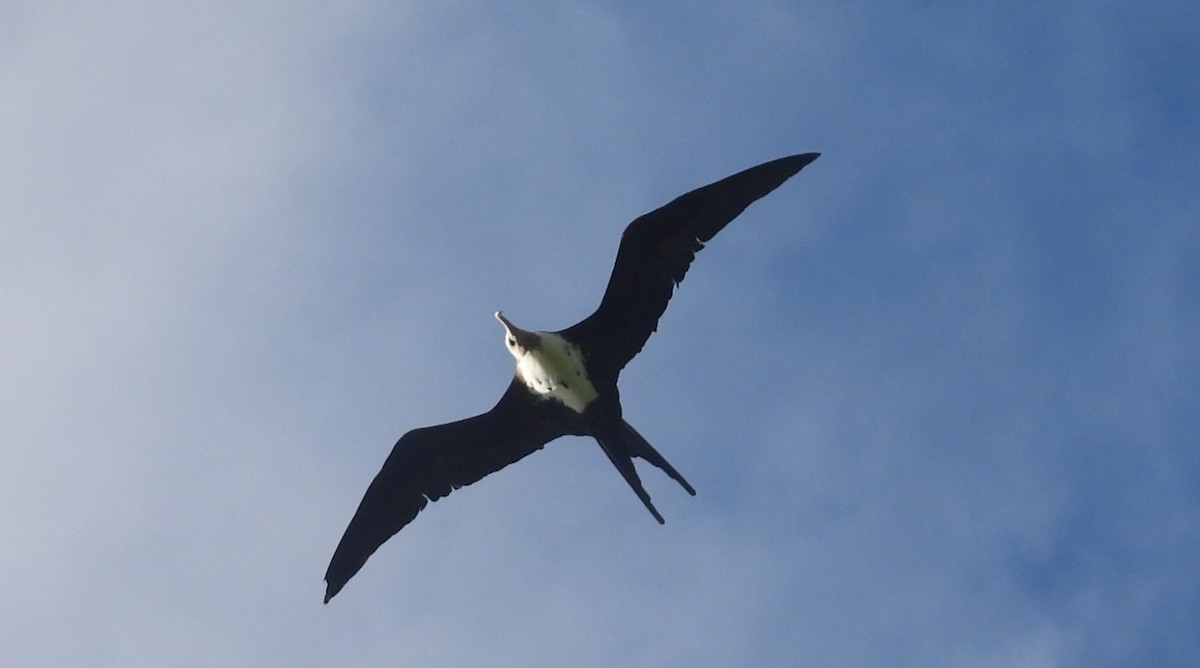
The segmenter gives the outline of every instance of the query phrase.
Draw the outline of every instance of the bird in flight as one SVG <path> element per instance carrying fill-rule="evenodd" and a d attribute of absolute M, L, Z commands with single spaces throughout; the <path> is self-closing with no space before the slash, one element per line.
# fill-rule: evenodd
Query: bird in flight
<path fill-rule="evenodd" d="M 816 159 L 820 153 L 806 153 L 766 162 L 690 192 L 631 222 L 623 232 L 610 280 L 596 312 L 561 332 L 529 331 L 518 328 L 500 312 L 494 313 L 503 328 L 506 348 L 516 361 L 515 375 L 497 404 L 485 413 L 451 423 L 415 429 L 401 436 L 368 488 L 337 547 L 325 575 L 327 604 L 382 544 L 413 520 L 426 505 L 536 452 L 551 441 L 565 435 L 592 436 L 656 521 L 665 522 L 643 487 L 632 459 L 642 458 L 679 483 L 692 496 L 696 491 L 675 468 L 623 418 L 617 383 L 621 370 L 641 351 L 698 251 L 740 213 Z"/>

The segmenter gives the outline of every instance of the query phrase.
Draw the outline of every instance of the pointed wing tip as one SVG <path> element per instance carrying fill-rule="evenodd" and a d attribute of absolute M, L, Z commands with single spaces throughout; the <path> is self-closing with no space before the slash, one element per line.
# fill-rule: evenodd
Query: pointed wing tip
<path fill-rule="evenodd" d="M 811 163 L 821 156 L 821 152 L 809 152 L 795 155 L 782 159 L 786 161 L 794 161 L 797 166 L 797 171 Z"/>
<path fill-rule="evenodd" d="M 334 573 L 333 562 L 323 578 L 326 585 L 323 602 L 327 604 L 343 589 L 353 575 L 357 573 L 357 569 L 348 576 L 343 577 L 344 573 L 340 574 Z M 338 556 L 335 553 L 335 562 Z"/>
<path fill-rule="evenodd" d="M 760 171 L 760 173 L 774 173 L 781 183 L 789 179 L 822 155 L 818 152 L 809 152 L 782 157 L 751 168 L 745 171 Z"/>

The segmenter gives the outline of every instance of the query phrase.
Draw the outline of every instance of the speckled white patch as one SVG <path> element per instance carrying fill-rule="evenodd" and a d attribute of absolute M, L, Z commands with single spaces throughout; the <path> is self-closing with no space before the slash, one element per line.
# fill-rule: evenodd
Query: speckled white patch
<path fill-rule="evenodd" d="M 517 373 L 531 390 L 540 395 L 545 395 L 580 413 L 597 397 L 597 392 L 585 373 L 582 357 L 577 347 L 555 334 L 547 332 L 538 332 L 541 338 L 541 347 L 537 350 L 526 352 L 517 363 Z"/>

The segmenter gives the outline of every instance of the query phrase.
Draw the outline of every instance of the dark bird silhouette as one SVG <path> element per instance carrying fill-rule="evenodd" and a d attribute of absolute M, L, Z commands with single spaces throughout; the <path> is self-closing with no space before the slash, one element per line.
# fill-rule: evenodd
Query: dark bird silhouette
<path fill-rule="evenodd" d="M 624 231 L 607 289 L 596 311 L 577 324 L 558 332 L 528 331 L 517 328 L 499 311 L 495 315 L 505 329 L 505 345 L 517 362 L 515 375 L 498 403 L 488 412 L 456 422 L 412 430 L 399 439 L 365 494 L 338 545 L 326 573 L 326 604 L 362 567 L 373 552 L 417 516 L 425 506 L 542 448 L 546 443 L 565 435 L 592 436 L 658 523 L 665 522 L 645 490 L 632 461 L 638 457 L 661 469 L 693 496 L 694 488 L 623 418 L 617 385 L 620 370 L 643 348 L 699 249 L 752 203 L 765 196 L 819 156 L 816 152 L 769 161 L 688 193 L 633 221 Z"/>

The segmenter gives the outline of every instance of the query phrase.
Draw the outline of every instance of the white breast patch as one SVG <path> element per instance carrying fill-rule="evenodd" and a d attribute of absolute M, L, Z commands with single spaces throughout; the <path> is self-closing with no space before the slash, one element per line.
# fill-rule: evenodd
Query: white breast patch
<path fill-rule="evenodd" d="M 540 332 L 541 348 L 525 353 L 517 365 L 517 374 L 534 393 L 556 400 L 580 414 L 599 395 L 585 373 L 582 356 L 574 345 L 552 333 Z"/>

